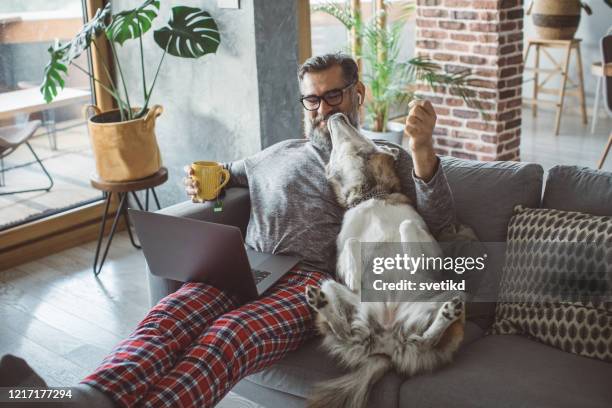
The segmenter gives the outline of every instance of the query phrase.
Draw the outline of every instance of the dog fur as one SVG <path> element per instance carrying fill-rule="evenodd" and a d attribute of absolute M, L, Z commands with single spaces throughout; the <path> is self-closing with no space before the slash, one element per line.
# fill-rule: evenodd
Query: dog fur
<path fill-rule="evenodd" d="M 336 194 L 339 204 L 348 207 L 337 242 L 338 249 L 337 276 L 341 282 L 326 279 L 320 287 L 307 286 L 306 297 L 309 304 L 317 313 L 317 328 L 323 336 L 324 347 L 346 367 L 353 370 L 347 375 L 316 385 L 307 404 L 311 408 L 357 408 L 366 406 L 370 388 L 388 371 L 394 369 L 401 374 L 410 376 L 420 372 L 430 371 L 443 364 L 450 362 L 463 338 L 464 304 L 462 296 L 456 296 L 447 301 L 400 302 L 390 293 L 384 302 L 360 302 L 361 273 L 360 268 L 360 254 L 361 242 L 411 242 L 404 249 L 423 252 L 428 256 L 436 256 L 441 252 L 425 223 L 411 204 L 409 198 L 401 192 L 400 181 L 395 171 L 395 161 L 400 151 L 396 148 L 378 146 L 355 129 L 343 114 L 335 114 L 328 121 L 332 142 L 332 151 L 326 174 Z M 425 243 L 422 248 L 414 248 L 415 241 Z"/>

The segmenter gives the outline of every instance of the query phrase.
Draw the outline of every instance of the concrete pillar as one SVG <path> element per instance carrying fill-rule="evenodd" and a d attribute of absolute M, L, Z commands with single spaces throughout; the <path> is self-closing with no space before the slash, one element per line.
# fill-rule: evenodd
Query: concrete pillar
<path fill-rule="evenodd" d="M 232 161 L 251 155 L 272 144 L 285 139 L 302 137 L 301 124 L 302 115 L 297 78 L 297 0 L 270 1 L 264 0 L 240 0 L 240 9 L 218 9 L 216 0 L 202 0 L 197 2 L 197 6 L 209 12 L 216 21 L 221 32 L 222 42 L 216 54 L 194 60 L 166 56 L 150 103 L 163 105 L 165 109 L 157 124 L 157 135 L 164 164 L 169 168 L 170 180 L 159 189 L 163 206 L 186 200 L 181 182 L 184 165 L 196 160 Z M 126 77 L 131 100 L 142 104 L 142 89 L 138 41 L 127 41 L 119 51 L 119 57 Z M 152 79 L 163 51 L 154 43 L 152 33 L 147 32 L 144 37 L 146 75 L 149 84 Z M 153 30 L 164 26 L 168 20 L 173 6 L 182 5 L 194 6 L 193 2 L 173 0 L 161 2 L 160 14 L 154 22 Z M 113 0 L 114 12 L 137 6 L 142 0 Z"/>

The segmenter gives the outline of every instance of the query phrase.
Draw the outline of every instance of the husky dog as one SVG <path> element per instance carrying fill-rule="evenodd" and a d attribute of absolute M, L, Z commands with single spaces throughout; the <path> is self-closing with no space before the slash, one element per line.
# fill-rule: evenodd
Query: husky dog
<path fill-rule="evenodd" d="M 341 205 L 347 208 L 337 242 L 338 250 L 337 275 L 342 283 L 331 280 L 324 281 L 320 288 L 309 285 L 306 289 L 306 300 L 317 313 L 317 327 L 324 337 L 323 346 L 353 372 L 316 386 L 307 406 L 312 408 L 363 407 L 366 403 L 371 386 L 392 368 L 403 375 L 413 375 L 419 372 L 428 371 L 449 362 L 463 339 L 464 305 L 462 298 L 457 296 L 445 302 L 398 302 L 390 293 L 384 302 L 360 303 L 361 267 L 360 242 L 382 242 L 425 243 L 422 249 L 432 256 L 441 252 L 425 223 L 411 204 L 409 198 L 401 192 L 399 179 L 395 171 L 395 161 L 399 153 L 397 148 L 378 146 L 361 134 L 342 113 L 333 115 L 328 121 L 332 142 L 332 151 L 326 173 Z"/>

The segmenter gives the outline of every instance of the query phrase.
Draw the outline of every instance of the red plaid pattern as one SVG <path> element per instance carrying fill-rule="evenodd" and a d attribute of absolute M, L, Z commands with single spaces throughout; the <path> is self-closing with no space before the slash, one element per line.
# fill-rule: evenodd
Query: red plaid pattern
<path fill-rule="evenodd" d="M 129 338 L 121 342 L 96 371 L 82 381 L 110 396 L 119 406 L 170 407 L 210 407 L 215 405 L 239 380 L 272 364 L 296 348 L 313 333 L 312 314 L 304 297 L 305 285 L 319 285 L 326 275 L 319 272 L 293 270 L 287 274 L 260 299 L 237 308 L 235 299 L 208 284 L 196 283 L 185 284 L 176 292 L 162 299 L 149 313 Z"/>

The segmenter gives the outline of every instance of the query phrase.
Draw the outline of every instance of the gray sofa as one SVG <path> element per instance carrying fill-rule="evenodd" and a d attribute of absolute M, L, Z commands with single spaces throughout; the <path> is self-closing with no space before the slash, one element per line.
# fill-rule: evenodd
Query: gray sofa
<path fill-rule="evenodd" d="M 368 401 L 369 407 L 612 407 L 612 364 L 573 355 L 520 336 L 508 335 L 485 336 L 485 331 L 492 322 L 495 303 L 469 303 L 465 340 L 453 363 L 432 373 L 405 379 L 391 372 L 375 385 Z M 458 219 L 474 229 L 482 242 L 505 242 L 508 222 L 514 205 L 580 211 L 598 215 L 612 215 L 612 174 L 583 168 L 560 166 L 551 169 L 543 189 L 543 169 L 537 164 L 510 162 L 477 162 L 444 157 L 442 162 L 454 196 Z M 233 391 L 265 407 L 297 408 L 305 406 L 305 400 L 313 383 L 337 376 L 344 371 L 319 347 L 319 339 L 315 338 L 268 369 L 250 376 L 240 382 Z M 236 225 L 244 230 L 249 220 L 249 198 L 247 189 L 229 189 L 225 195 L 223 213 L 213 213 L 211 205 L 186 202 L 163 209 L 162 213 Z M 178 288 L 181 283 L 149 274 L 152 304 Z M 496 291 L 501 271 L 488 269 L 481 283 L 483 290 Z"/>

